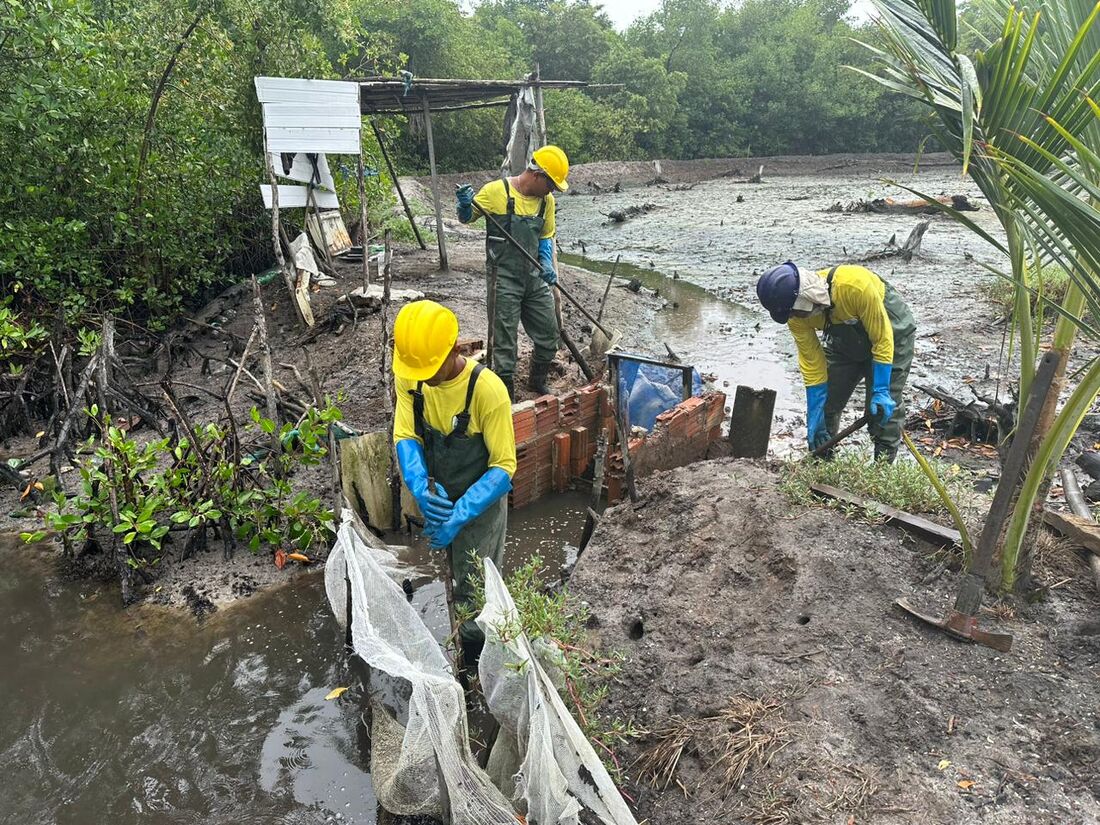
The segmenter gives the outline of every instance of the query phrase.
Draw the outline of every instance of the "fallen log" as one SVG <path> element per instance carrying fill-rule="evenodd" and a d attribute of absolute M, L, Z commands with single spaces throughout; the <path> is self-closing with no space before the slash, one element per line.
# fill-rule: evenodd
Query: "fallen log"
<path fill-rule="evenodd" d="M 923 238 L 930 225 L 929 221 L 925 220 L 918 223 L 910 233 L 905 243 L 899 246 L 897 242 L 897 236 L 895 232 L 884 247 L 878 250 L 870 250 L 853 260 L 857 262 L 863 263 L 898 257 L 907 263 L 911 261 L 913 256 L 919 254 Z"/>
<path fill-rule="evenodd" d="M 650 203 L 646 203 L 641 205 L 633 205 L 621 210 L 614 210 L 604 215 L 613 223 L 622 223 L 630 219 L 650 212 L 659 208 L 656 204 Z"/>
<path fill-rule="evenodd" d="M 940 210 L 929 201 L 922 198 L 908 199 L 886 198 L 867 200 L 861 199 L 844 204 L 838 201 L 824 211 L 831 213 L 865 213 L 888 214 L 934 214 Z M 979 211 L 980 207 L 974 204 L 967 195 L 959 194 L 934 198 L 935 203 L 953 208 L 957 211 Z"/>

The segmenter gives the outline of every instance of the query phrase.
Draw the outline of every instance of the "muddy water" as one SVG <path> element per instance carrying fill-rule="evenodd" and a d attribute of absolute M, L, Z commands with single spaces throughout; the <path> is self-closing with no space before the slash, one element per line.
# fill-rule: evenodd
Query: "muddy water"
<path fill-rule="evenodd" d="M 84 825 L 99 823 L 374 823 L 376 810 L 361 744 L 355 700 L 324 701 L 332 687 L 352 684 L 343 656 L 343 635 L 329 613 L 320 574 L 303 574 L 285 586 L 218 611 L 200 626 L 190 616 L 153 608 L 119 609 L 115 589 L 60 580 L 49 563 L 12 542 L 0 547 L 0 758 L 5 774 L 0 797 L 0 823 Z M 556 570 L 564 543 L 576 543 L 584 500 L 576 495 L 513 513 L 506 569 L 539 551 Z M 413 601 L 440 637 L 447 625 L 442 586 L 435 580 L 439 557 L 414 546 L 405 556 L 421 584 Z"/>
<path fill-rule="evenodd" d="M 798 176 L 766 178 L 762 185 L 745 185 L 722 179 L 704 182 L 685 192 L 658 187 L 640 187 L 613 194 L 559 198 L 559 233 L 564 250 L 606 263 L 617 255 L 649 276 L 642 279 L 675 304 L 663 312 L 657 336 L 667 336 L 669 344 L 687 360 L 729 382 L 776 388 L 779 416 L 798 418 L 804 405 L 793 344 L 784 328 L 773 323 L 756 301 L 754 286 L 759 271 L 788 259 L 813 268 L 822 268 L 883 247 L 894 233 L 902 244 L 919 216 L 825 213 L 830 204 L 882 197 L 913 197 L 897 186 L 885 183 L 872 173 Z M 920 257 L 907 264 L 897 260 L 867 264 L 898 288 L 913 310 L 919 326 L 914 379 L 934 378 L 949 383 L 997 357 L 1000 331 L 984 328 L 992 315 L 987 304 L 976 297 L 977 287 L 993 277 L 981 264 L 1003 265 L 996 251 L 967 230 L 944 217 L 932 216 Z M 968 194 L 975 203 L 986 205 L 974 185 L 954 171 L 943 168 L 924 173 L 893 176 L 899 183 L 930 194 Z M 605 215 L 613 210 L 649 203 L 658 208 L 621 224 L 609 223 Z M 968 215 L 996 236 L 1000 232 L 990 209 Z"/>

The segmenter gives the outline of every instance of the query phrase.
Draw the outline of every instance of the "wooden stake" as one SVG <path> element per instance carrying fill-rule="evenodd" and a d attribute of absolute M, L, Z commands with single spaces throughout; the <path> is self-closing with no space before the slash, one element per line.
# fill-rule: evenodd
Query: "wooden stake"
<path fill-rule="evenodd" d="M 268 149 L 266 129 L 264 135 L 264 156 L 272 194 L 271 212 L 272 216 L 272 240 L 277 264 L 283 275 L 293 311 L 300 325 L 304 328 L 308 326 L 297 301 L 296 292 L 296 273 L 293 266 L 288 267 L 283 251 L 281 240 L 281 228 L 278 195 L 278 183 L 273 166 L 270 161 L 270 153 Z"/>
<path fill-rule="evenodd" d="M 335 519 L 339 521 L 342 505 L 342 488 L 336 440 L 333 427 L 330 423 L 327 428 L 328 434 L 329 462 L 330 466 L 333 502 L 333 512 Z M 325 404 L 322 389 L 321 383 L 307 348 L 303 348 L 308 375 L 310 379 L 315 408 L 320 411 Z"/>
<path fill-rule="evenodd" d="M 380 365 L 382 373 L 387 420 L 392 422 L 394 415 L 394 392 L 392 371 L 389 362 L 392 346 L 390 339 L 389 312 L 391 297 L 392 267 L 392 232 L 387 229 L 384 234 L 383 289 L 381 312 L 382 343 Z M 390 455 L 389 478 L 392 500 L 392 526 L 394 530 L 400 529 L 402 513 L 401 502 L 401 483 L 395 446 L 390 438 Z"/>
<path fill-rule="evenodd" d="M 357 177 L 358 193 L 360 204 L 360 220 L 362 252 L 364 291 L 370 286 L 368 229 L 367 222 L 367 208 L 365 184 L 365 172 L 361 137 L 360 139 L 360 148 L 357 160 Z"/>
<path fill-rule="evenodd" d="M 267 417 L 275 423 L 275 430 L 270 436 L 272 456 L 277 459 L 281 454 L 281 442 L 279 436 L 279 419 L 277 401 L 273 381 L 273 370 L 271 352 L 267 332 L 266 317 L 260 287 L 254 274 L 252 280 L 256 329 L 259 335 L 261 356 L 261 362 L 263 369 L 264 387 L 267 413 Z M 241 364 L 243 369 L 243 360 Z"/>
<path fill-rule="evenodd" d="M 547 133 L 545 121 L 545 115 L 543 103 L 543 90 L 540 82 L 541 80 L 540 65 L 536 61 L 534 74 L 535 86 L 535 105 L 537 121 L 537 131 L 535 136 L 538 148 L 547 144 Z"/>
<path fill-rule="evenodd" d="M 429 159 L 436 224 L 436 230 L 441 270 L 448 271 L 449 267 L 442 216 L 440 182 L 438 178 L 429 100 L 428 94 L 423 93 L 423 113 L 425 121 L 425 128 L 429 154 Z"/>

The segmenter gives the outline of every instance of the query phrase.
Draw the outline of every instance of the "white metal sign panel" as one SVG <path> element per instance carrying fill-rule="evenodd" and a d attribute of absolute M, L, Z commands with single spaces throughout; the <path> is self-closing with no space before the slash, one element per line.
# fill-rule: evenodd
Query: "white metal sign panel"
<path fill-rule="evenodd" d="M 331 106 L 343 113 L 353 110 L 357 113 L 359 109 L 358 92 L 358 84 L 353 82 L 291 78 L 257 77 L 254 80 L 258 98 L 260 103 L 297 103 L 327 106 Z"/>
<path fill-rule="evenodd" d="M 276 174 L 280 177 L 307 184 L 313 182 L 313 168 L 305 153 L 295 153 L 289 172 L 285 169 L 281 154 L 270 153 L 268 158 Z M 317 153 L 317 165 L 321 180 L 315 185 L 330 191 L 335 191 L 335 186 L 326 155 Z"/>
<path fill-rule="evenodd" d="M 272 153 L 289 152 L 322 152 L 346 154 L 358 154 L 360 150 L 360 134 L 358 129 L 318 128 L 294 128 L 276 127 L 266 129 L 268 149 Z"/>
<path fill-rule="evenodd" d="M 279 205 L 280 209 L 305 207 L 308 201 L 309 187 L 303 186 L 279 185 L 278 190 Z M 313 192 L 314 201 L 317 207 L 329 209 L 339 209 L 338 196 L 333 192 L 326 192 L 315 188 Z M 271 186 L 265 184 L 260 186 L 265 208 L 272 208 Z"/>

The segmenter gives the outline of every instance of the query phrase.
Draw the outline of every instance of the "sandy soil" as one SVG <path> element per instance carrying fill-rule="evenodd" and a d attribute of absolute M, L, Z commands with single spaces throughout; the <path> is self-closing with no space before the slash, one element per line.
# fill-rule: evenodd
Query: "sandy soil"
<path fill-rule="evenodd" d="M 310 399 L 311 391 L 299 382 L 292 366 L 308 381 L 305 354 L 307 348 L 326 394 L 343 395 L 339 405 L 346 423 L 361 433 L 389 426 L 381 371 L 381 313 L 361 311 L 358 324 L 340 324 L 305 344 L 293 318 L 286 291 L 278 281 L 263 288 L 276 378 L 301 399 Z M 270 551 L 254 555 L 240 548 L 229 562 L 224 559 L 220 540 L 211 540 L 209 548 L 186 559 L 169 540 L 160 562 L 148 571 L 151 580 L 141 590 L 150 602 L 188 608 L 199 618 L 230 602 L 287 581 L 304 570 L 292 562 L 282 572 L 275 567 Z M 238 357 L 255 319 L 251 297 L 246 291 L 243 299 L 223 312 L 213 328 L 184 328 L 174 347 L 177 360 L 172 374 L 181 404 L 194 423 L 225 419 L 222 395 L 235 370 L 225 360 Z M 454 309 L 460 320 L 460 336 L 484 339 L 486 323 L 483 243 L 466 229 L 466 239 L 450 238 L 450 272 L 440 272 L 434 247 L 425 252 L 415 247 L 398 249 L 393 266 L 393 287 L 419 290 Z M 627 330 L 626 345 L 651 350 L 645 334 L 664 302 L 652 296 L 612 289 L 604 313 L 605 326 Z M 339 297 L 362 283 L 361 263 L 338 265 L 337 285 L 319 289 L 311 295 L 312 308 L 319 325 L 329 317 Z M 36 528 L 35 507 L 18 501 L 18 493 L 7 487 L 0 492 L 1 530 L 12 533 Z M 562 265 L 561 280 L 591 310 L 598 308 L 606 283 L 605 277 Z M 263 404 L 258 388 L 243 377 L 231 402 L 237 422 L 247 422 L 249 407 Z M 295 486 L 326 497 L 330 486 L 328 466 L 304 468 L 293 479 Z M 550 384 L 558 390 L 585 382 L 563 348 Z M 568 329 L 582 350 L 588 347 L 590 324 L 567 303 L 562 312 Z M 73 576 L 115 577 L 101 555 L 68 565 Z M 521 335 L 521 362 L 516 380 L 519 399 L 534 395 L 525 389 L 530 341 Z M 31 453 L 37 447 L 28 439 L 10 441 L 0 459 Z M 254 375 L 262 375 L 258 357 L 253 356 L 247 366 Z M 316 548 L 309 556 L 323 562 L 328 548 Z M 153 372 L 137 381 L 155 379 Z"/>
<path fill-rule="evenodd" d="M 1100 726 L 1094 691 L 1100 671 L 1100 625 L 1094 620 L 1096 596 L 1076 577 L 1016 618 L 984 618 L 1016 637 L 1011 654 L 957 642 L 917 623 L 891 604 L 902 594 L 942 610 L 957 581 L 952 573 L 927 586 L 921 583 L 933 566 L 929 549 L 894 530 L 851 523 L 828 509 L 791 508 L 777 489 L 777 477 L 756 465 L 724 458 L 661 474 L 644 483 L 642 501 L 609 509 L 575 571 L 570 589 L 592 609 L 594 633 L 604 648 L 626 651 L 625 669 L 612 686 L 607 711 L 650 732 L 621 751 L 638 817 L 654 823 L 1086 823 L 1100 820 Z M 741 781 L 725 787 L 719 751 L 749 742 L 733 719 L 699 722 L 747 706 L 747 699 L 774 703 L 750 728 L 762 750 Z M 637 773 L 668 730 L 683 730 L 686 723 L 701 726 L 685 747 L 667 788 L 657 789 Z"/>

